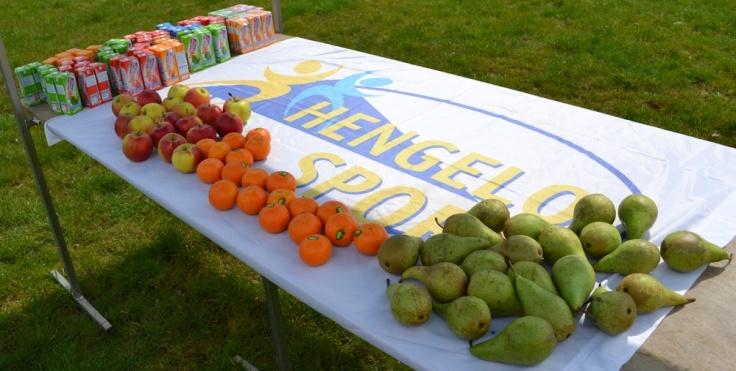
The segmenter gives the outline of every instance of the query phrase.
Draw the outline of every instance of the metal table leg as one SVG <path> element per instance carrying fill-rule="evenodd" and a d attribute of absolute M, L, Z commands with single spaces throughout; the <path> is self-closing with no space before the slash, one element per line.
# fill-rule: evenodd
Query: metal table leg
<path fill-rule="evenodd" d="M 275 27 L 275 31 L 278 33 L 283 33 L 283 21 L 282 17 L 281 12 L 280 0 L 272 0 L 272 9 L 273 19 Z"/>
<path fill-rule="evenodd" d="M 0 71 L 3 75 L 23 144 L 30 163 L 31 168 L 36 184 L 44 205 L 48 220 L 52 230 L 59 254 L 63 264 L 68 280 L 60 273 L 55 270 L 51 272 L 53 277 L 66 289 L 71 293 L 73 297 L 88 314 L 105 330 L 109 330 L 112 326 L 84 297 L 78 282 L 72 261 L 68 251 L 57 215 L 55 211 L 30 133 L 27 120 L 23 113 L 23 108 L 14 85 L 14 77 L 9 64 L 3 40 L 0 37 Z"/>
<path fill-rule="evenodd" d="M 279 369 L 283 371 L 287 370 L 291 370 L 291 368 L 288 356 L 288 351 L 285 340 L 283 331 L 282 322 L 279 299 L 278 286 L 277 286 L 265 277 L 261 276 L 265 290 L 269 320 L 271 327 L 271 334 L 276 352 Z"/>

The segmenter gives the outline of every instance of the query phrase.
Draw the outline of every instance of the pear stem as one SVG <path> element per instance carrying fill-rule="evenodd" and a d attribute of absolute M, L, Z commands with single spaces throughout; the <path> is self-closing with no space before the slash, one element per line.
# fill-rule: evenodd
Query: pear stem
<path fill-rule="evenodd" d="M 686 304 L 691 303 L 696 301 L 696 298 L 688 297 L 686 297 L 687 303 L 684 304 Z"/>
<path fill-rule="evenodd" d="M 444 227 L 439 221 L 437 217 L 434 218 L 436 223 L 440 228 L 444 229 Z"/>

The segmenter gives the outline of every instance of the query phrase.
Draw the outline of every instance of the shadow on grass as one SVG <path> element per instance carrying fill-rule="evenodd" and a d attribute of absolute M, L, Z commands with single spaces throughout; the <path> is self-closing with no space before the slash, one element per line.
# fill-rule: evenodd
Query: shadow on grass
<path fill-rule="evenodd" d="M 261 370 L 277 369 L 271 340 L 263 287 L 256 275 L 243 266 L 242 272 L 222 273 L 210 268 L 202 246 L 188 246 L 178 231 L 166 229 L 159 232 L 156 240 L 125 257 L 119 265 L 79 277 L 86 296 L 113 325 L 113 329 L 106 334 L 79 309 L 67 292 L 60 288 L 34 298 L 25 306 L 0 318 L 0 369 L 72 369 L 76 370 L 159 369 L 240 369 L 230 361 L 233 356 L 240 355 Z M 291 361 L 295 369 L 339 369 L 400 368 L 400 364 L 281 291 L 281 297 Z"/>

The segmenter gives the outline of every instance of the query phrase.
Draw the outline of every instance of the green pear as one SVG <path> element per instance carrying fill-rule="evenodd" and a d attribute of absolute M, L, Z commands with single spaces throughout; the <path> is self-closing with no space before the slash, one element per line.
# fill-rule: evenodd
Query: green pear
<path fill-rule="evenodd" d="M 379 248 L 377 256 L 379 264 L 383 270 L 389 273 L 400 275 L 403 271 L 412 266 L 416 265 L 418 258 L 420 249 L 423 243 L 422 239 L 412 236 L 402 234 L 398 234 L 390 237 L 383 242 Z"/>
<path fill-rule="evenodd" d="M 454 263 L 444 262 L 429 266 L 417 266 L 411 267 L 404 271 L 402 275 L 402 280 L 411 278 L 418 280 L 424 284 L 432 297 L 441 302 L 449 302 L 465 294 L 468 281 L 464 271 Z"/>
<path fill-rule="evenodd" d="M 495 251 L 505 256 L 513 263 L 520 261 L 524 261 L 541 262 L 543 257 L 543 252 L 542 248 L 538 242 L 532 238 L 525 235 L 515 235 L 509 237 L 502 242 L 490 248 L 493 251 Z"/>
<path fill-rule="evenodd" d="M 616 217 L 616 210 L 612 201 L 602 194 L 588 194 L 579 200 L 576 204 L 573 211 L 573 220 L 569 228 L 577 234 L 580 234 L 581 230 L 587 225 L 593 222 L 599 221 L 612 224 Z"/>
<path fill-rule="evenodd" d="M 697 234 L 687 231 L 678 231 L 670 234 L 661 242 L 661 255 L 666 264 L 672 269 L 679 272 L 690 272 L 705 264 L 731 258 L 731 255 L 725 249 L 720 247 L 705 240 Z"/>
<path fill-rule="evenodd" d="M 502 317 L 523 315 L 523 309 L 515 291 L 514 285 L 511 280 L 506 274 L 492 270 L 487 270 L 473 274 L 470 279 L 467 290 L 467 295 L 477 297 L 485 301 L 494 317 Z"/>
<path fill-rule="evenodd" d="M 432 309 L 432 301 L 429 292 L 423 287 L 409 283 L 394 283 L 388 285 L 387 293 L 389 297 L 391 310 L 394 317 L 397 321 L 405 325 L 417 325 L 422 324 L 428 321 L 431 315 Z"/>
<path fill-rule="evenodd" d="M 450 216 L 445 221 L 442 232 L 460 236 L 477 237 L 486 239 L 492 247 L 502 241 L 502 237 L 484 224 L 476 217 L 467 213 L 459 213 Z"/>
<path fill-rule="evenodd" d="M 526 235 L 536 240 L 543 229 L 550 224 L 537 215 L 528 213 L 522 213 L 509 218 L 504 227 L 504 234 L 506 238 L 515 235 Z"/>
<path fill-rule="evenodd" d="M 576 255 L 568 255 L 559 259 L 552 267 L 552 278 L 562 298 L 566 301 L 573 312 L 577 312 L 589 296 L 595 285 L 595 272 L 587 258 Z"/>
<path fill-rule="evenodd" d="M 458 236 L 446 233 L 442 233 L 432 236 L 425 241 L 420 251 L 420 257 L 423 265 L 428 266 L 443 262 L 451 262 L 459 265 L 471 252 L 490 247 L 488 240 L 483 238 L 475 237 Z"/>
<path fill-rule="evenodd" d="M 640 239 L 650 229 L 657 219 L 658 214 L 658 210 L 654 201 L 645 195 L 639 194 L 633 194 L 623 199 L 619 205 L 618 210 L 619 217 L 626 230 L 627 239 Z"/>
<path fill-rule="evenodd" d="M 588 253 L 592 258 L 598 259 L 614 250 L 621 245 L 622 241 L 621 235 L 618 229 L 612 225 L 604 222 L 593 222 L 584 227 L 581 232 L 579 238 L 583 247 L 584 251 Z"/>
<path fill-rule="evenodd" d="M 469 353 L 482 360 L 527 366 L 535 365 L 543 361 L 553 352 L 557 342 L 553 328 L 546 320 L 533 316 L 525 316 L 514 320 L 498 335 L 484 342 L 472 345 Z"/>
<path fill-rule="evenodd" d="M 494 251 L 488 250 L 479 250 L 471 253 L 465 258 L 460 266 L 466 273 L 467 277 L 471 277 L 475 273 L 486 270 L 495 270 L 501 272 L 506 272 L 507 268 L 507 264 L 505 258 L 500 254 Z"/>
<path fill-rule="evenodd" d="M 577 255 L 585 257 L 585 253 L 578 237 L 574 232 L 568 229 L 554 225 L 550 225 L 541 232 L 538 238 L 539 243 L 543 250 L 544 258 L 549 264 L 553 265 L 559 259 L 568 255 Z"/>
<path fill-rule="evenodd" d="M 592 293 L 590 305 L 587 310 L 597 327 L 603 331 L 611 335 L 617 335 L 626 331 L 632 326 L 637 317 L 637 309 L 636 304 L 630 295 L 624 292 L 616 291 L 609 291 L 599 287 Z"/>
<path fill-rule="evenodd" d="M 558 292 L 552 279 L 546 269 L 540 264 L 534 262 L 524 261 L 513 263 L 512 267 L 507 273 L 513 282 L 516 275 L 520 275 L 530 280 L 542 288 L 558 296 Z"/>
<path fill-rule="evenodd" d="M 515 281 L 515 285 L 517 293 L 526 315 L 538 316 L 544 319 L 552 325 L 556 337 L 558 341 L 562 341 L 571 336 L 575 329 L 575 324 L 573 316 L 567 303 L 561 298 L 540 287 L 524 277 L 517 275 Z"/>
<path fill-rule="evenodd" d="M 638 314 L 651 312 L 661 307 L 682 305 L 696 301 L 695 299 L 683 296 L 666 287 L 654 277 L 648 274 L 642 273 L 633 273 L 621 280 L 616 291 L 621 291 L 630 295 L 636 304 Z"/>
<path fill-rule="evenodd" d="M 495 199 L 487 199 L 476 203 L 467 213 L 476 217 L 485 225 L 496 232 L 500 233 L 510 216 L 509 210 L 505 204 L 499 200 Z"/>
<path fill-rule="evenodd" d="M 649 273 L 654 270 L 659 263 L 660 259 L 659 251 L 656 246 L 648 241 L 639 239 L 635 239 L 626 241 L 613 251 L 596 262 L 594 266 L 595 271 L 602 272 L 618 273 L 624 275 L 635 273 Z"/>
<path fill-rule="evenodd" d="M 487 333 L 491 322 L 491 313 L 487 304 L 482 299 L 471 296 L 462 296 L 449 303 L 433 303 L 433 310 L 442 318 L 446 320 L 451 331 L 457 336 L 463 339 L 472 340 L 479 338 Z"/>

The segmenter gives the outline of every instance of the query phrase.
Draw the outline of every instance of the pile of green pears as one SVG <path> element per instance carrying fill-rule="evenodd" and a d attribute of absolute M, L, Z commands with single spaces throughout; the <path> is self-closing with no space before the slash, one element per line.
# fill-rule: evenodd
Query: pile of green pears
<path fill-rule="evenodd" d="M 632 326 L 638 314 L 647 313 L 661 307 L 681 305 L 694 301 L 669 289 L 650 274 L 662 258 L 671 269 L 680 272 L 690 272 L 705 264 L 731 258 L 725 250 L 688 231 L 673 232 L 664 239 L 660 249 L 643 238 L 656 221 L 658 212 L 656 204 L 647 196 L 638 194 L 629 195 L 618 205 L 618 215 L 625 231 L 626 240 L 613 224 L 617 211 L 612 201 L 602 194 L 589 194 L 579 200 L 574 207 L 572 224 L 567 228 L 550 224 L 538 215 L 523 213 L 511 217 L 505 204 L 493 199 L 481 201 L 466 212 L 452 215 L 441 224 L 442 232 L 426 239 L 401 234 L 392 236 L 381 245 L 377 256 L 379 264 L 386 272 L 402 276 L 398 282 L 388 284 L 387 292 L 393 317 L 403 325 L 419 325 L 428 321 L 433 312 L 441 317 L 456 336 L 470 341 L 470 352 L 479 359 L 521 365 L 537 365 L 550 355 L 558 342 L 566 340 L 575 330 L 575 316 L 583 312 L 604 332 L 615 335 L 625 332 Z M 614 291 L 596 288 L 596 272 L 618 273 L 625 276 Z M 517 317 L 497 335 L 481 343 L 472 343 L 488 332 L 493 317 Z"/>

